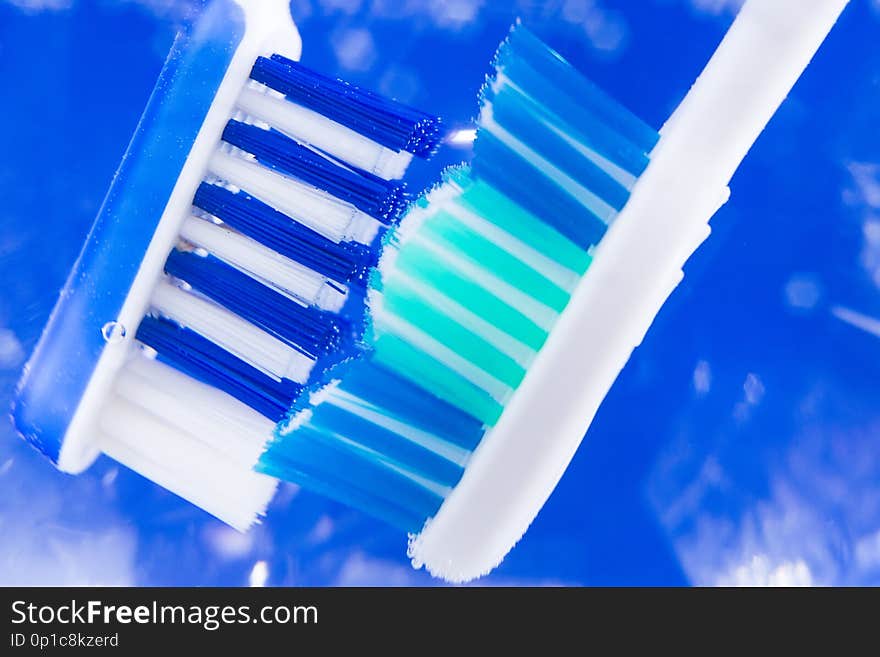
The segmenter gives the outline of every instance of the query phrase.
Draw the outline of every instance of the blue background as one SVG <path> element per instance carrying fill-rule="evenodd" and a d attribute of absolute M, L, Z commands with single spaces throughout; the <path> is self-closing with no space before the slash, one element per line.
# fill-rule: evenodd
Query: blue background
<path fill-rule="evenodd" d="M 685 277 L 615 385 L 563 480 L 526 536 L 485 584 L 880 584 L 880 98 L 880 1 L 854 0 L 815 60 L 732 181 L 732 199 L 712 221 L 713 235 L 687 265 Z M 5 406 L 105 192 L 189 4 L 157 0 L 8 0 L 0 5 L 0 78 L 4 84 L 0 169 L 0 405 Z M 411 569 L 405 557 L 405 537 L 369 518 L 288 485 L 281 491 L 264 523 L 248 535 L 238 535 L 197 509 L 105 458 L 79 478 L 58 473 L 0 421 L 0 584 L 246 585 L 431 584 L 430 576 Z M 443 114 L 451 128 L 467 127 L 493 51 L 517 15 L 605 89 L 659 128 L 714 50 L 736 11 L 737 0 L 293 0 L 307 64 Z M 467 149 L 447 148 L 435 162 L 417 167 L 416 179 L 427 184 L 442 165 L 468 157 Z"/>

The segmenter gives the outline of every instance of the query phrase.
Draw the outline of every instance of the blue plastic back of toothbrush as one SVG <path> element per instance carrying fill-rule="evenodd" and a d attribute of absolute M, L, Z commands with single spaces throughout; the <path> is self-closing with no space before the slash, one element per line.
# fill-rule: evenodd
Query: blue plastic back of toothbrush
<path fill-rule="evenodd" d="M 57 464 L 63 438 L 105 346 L 103 327 L 117 318 L 138 271 L 159 220 L 188 155 L 244 31 L 244 15 L 232 0 L 213 0 L 192 27 L 177 38 L 85 244 L 20 381 L 13 407 L 13 419 L 19 433 Z"/>

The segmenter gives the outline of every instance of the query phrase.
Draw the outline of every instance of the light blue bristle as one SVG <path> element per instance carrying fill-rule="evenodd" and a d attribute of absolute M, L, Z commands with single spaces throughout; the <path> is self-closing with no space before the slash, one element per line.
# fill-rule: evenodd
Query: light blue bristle
<path fill-rule="evenodd" d="M 549 86 L 554 88 L 591 113 L 609 129 L 618 133 L 643 153 L 649 153 L 659 139 L 659 133 L 582 75 L 561 56 L 520 23 L 511 32 L 507 41 L 503 43 L 496 58 L 496 67 L 507 76 L 513 73 L 507 67 L 520 63 L 530 67 L 538 74 L 532 78 L 536 86 L 525 88 L 526 93 L 537 99 L 544 99 Z M 559 105 L 545 102 L 554 112 L 562 112 L 572 106 L 564 103 Z M 513 78 L 521 82 L 514 73 Z"/>
<path fill-rule="evenodd" d="M 364 359 L 349 367 L 339 385 L 340 390 L 374 408 L 381 408 L 383 414 L 397 422 L 411 426 L 417 430 L 434 435 L 439 441 L 454 445 L 469 452 L 476 447 L 482 434 L 482 423 L 452 406 L 445 404 L 419 386 L 411 383 L 368 359 Z"/>
<path fill-rule="evenodd" d="M 329 435 L 356 436 L 358 445 L 370 452 L 380 455 L 383 461 L 413 475 L 436 483 L 441 486 L 454 486 L 460 478 L 463 471 L 461 466 L 410 440 L 403 439 L 400 434 L 369 421 L 357 413 L 328 403 L 317 406 L 309 420 L 309 425 Z"/>
<path fill-rule="evenodd" d="M 564 138 L 581 145 L 585 150 L 594 152 L 601 157 L 613 162 L 633 176 L 639 176 L 649 163 L 648 150 L 640 147 L 603 121 L 589 106 L 585 106 L 548 81 L 522 60 L 511 56 L 505 59 L 505 78 L 515 80 L 516 90 L 536 103 L 532 106 L 538 117 L 554 127 Z M 487 96 L 494 92 L 488 87 L 485 92 Z"/>
<path fill-rule="evenodd" d="M 550 163 L 573 182 L 584 188 L 579 190 L 573 186 L 568 192 L 573 196 L 579 195 L 582 200 L 585 194 L 597 197 L 588 199 L 583 203 L 602 219 L 610 214 L 609 210 L 620 211 L 629 197 L 629 190 L 610 173 L 589 159 L 584 157 L 584 153 L 573 140 L 563 135 L 540 114 L 540 105 L 528 97 L 506 85 L 491 97 L 492 118 L 506 131 L 516 136 L 518 141 L 539 157 Z"/>
<path fill-rule="evenodd" d="M 271 460 L 263 459 L 257 467 L 259 471 L 283 479 L 293 481 L 352 506 L 366 510 L 407 531 L 418 531 L 425 517 L 429 517 L 436 512 L 443 500 L 443 495 L 421 484 L 355 443 L 340 440 L 334 435 L 306 423 L 298 428 L 281 453 L 273 455 Z"/>
<path fill-rule="evenodd" d="M 541 217 L 549 224 L 576 244 L 585 249 L 599 242 L 606 230 L 609 217 L 600 217 L 592 209 L 585 206 L 551 179 L 543 174 L 540 168 L 530 161 L 520 156 L 512 149 L 503 143 L 490 132 L 480 131 L 474 149 L 473 173 L 537 217 Z M 521 184 L 528 179 L 529 185 Z"/>
<path fill-rule="evenodd" d="M 322 393 L 327 399 L 314 408 L 302 426 L 289 433 L 282 429 L 261 457 L 257 467 L 259 471 L 284 479 L 288 479 L 379 517 L 407 531 L 417 531 L 434 501 L 438 505 L 460 478 L 470 455 L 483 433 L 483 424 L 455 407 L 445 404 L 423 389 L 380 366 L 367 356 L 341 367 L 337 375 L 342 378 L 337 387 Z M 309 459 L 304 451 L 309 440 L 323 453 L 333 448 L 337 475 L 334 479 L 320 478 L 326 463 Z M 417 492 L 415 499 L 404 496 L 404 489 Z"/>
<path fill-rule="evenodd" d="M 296 481 L 414 532 L 421 528 L 455 484 L 483 437 L 495 425 L 545 341 L 617 214 L 623 209 L 659 135 L 603 93 L 528 31 L 518 25 L 497 53 L 496 70 L 481 94 L 481 110 L 472 164 L 448 172 L 443 183 L 419 200 L 385 240 L 385 252 L 370 282 L 368 350 L 329 374 L 338 382 L 320 393 L 299 417 L 300 428 L 279 431 L 257 466 L 264 472 Z"/>

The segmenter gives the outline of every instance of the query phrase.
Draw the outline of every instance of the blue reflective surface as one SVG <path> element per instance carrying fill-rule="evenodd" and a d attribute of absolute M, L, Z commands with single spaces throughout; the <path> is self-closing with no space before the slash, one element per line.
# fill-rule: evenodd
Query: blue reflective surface
<path fill-rule="evenodd" d="M 853 0 L 834 32 L 733 180 L 731 200 L 713 220 L 713 235 L 686 267 L 686 276 L 608 396 L 571 467 L 529 532 L 486 584 L 664 584 L 769 583 L 880 584 L 880 129 L 880 6 L 873 0 Z M 0 403 L 8 404 L 25 357 L 34 345 L 95 214 L 161 67 L 186 4 L 141 0 L 15 0 L 0 4 L 0 65 L 6 90 L 1 111 L 5 127 L 0 164 Z M 0 428 L 0 583 L 65 584 L 431 584 L 429 576 L 411 569 L 404 556 L 405 538 L 394 529 L 294 487 L 284 487 L 264 523 L 245 537 L 105 458 L 79 478 L 58 473 L 3 422 Z M 488 61 L 516 15 L 651 125 L 658 127 L 684 94 L 732 20 L 737 0 L 294 0 L 293 6 L 303 37 L 305 63 L 441 113 L 451 127 L 467 127 Z M 431 164 L 416 163 L 418 180 L 428 183 L 441 165 L 467 157 L 467 149 L 449 147 Z"/>

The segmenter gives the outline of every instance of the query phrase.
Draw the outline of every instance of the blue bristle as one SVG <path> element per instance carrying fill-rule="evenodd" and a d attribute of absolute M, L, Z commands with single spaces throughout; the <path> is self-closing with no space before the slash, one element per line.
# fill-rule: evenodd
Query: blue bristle
<path fill-rule="evenodd" d="M 409 532 L 420 531 L 425 519 L 434 515 L 444 499 L 440 495 L 377 460 L 374 455 L 363 450 L 343 443 L 307 424 L 299 427 L 292 436 L 272 444 L 261 457 L 256 469 L 267 474 L 292 481 L 351 506 L 365 511 Z"/>
<path fill-rule="evenodd" d="M 421 355 L 423 363 L 434 357 L 409 348 L 393 331 L 384 333 L 376 316 L 377 335 L 367 334 L 367 347 L 358 357 L 328 372 L 336 385 L 302 407 L 304 424 L 286 435 L 279 434 L 262 457 L 262 470 L 314 489 L 415 532 L 436 510 L 428 498 L 410 499 L 411 494 L 443 496 L 457 484 L 469 459 L 487 432 L 487 424 L 440 399 L 425 386 L 425 374 L 407 363 L 409 356 Z M 553 52 L 529 34 L 515 31 L 499 51 L 497 75 L 483 90 L 483 104 L 470 174 L 586 251 L 600 242 L 608 227 L 627 202 L 633 185 L 648 163 L 648 154 L 658 135 L 593 86 Z M 471 412 L 482 411 L 485 422 L 497 419 L 497 401 L 475 386 L 470 396 L 480 402 L 467 405 Z M 388 341 L 396 340 L 401 350 L 397 360 L 388 358 Z M 382 276 L 369 277 L 371 291 L 382 292 Z M 456 393 L 473 384 L 462 379 L 455 383 Z M 412 475 L 407 487 L 400 487 L 402 474 Z M 419 204 L 429 208 L 432 198 L 424 197 Z M 438 262 L 435 269 L 446 271 L 444 262 Z M 394 245 L 394 228 L 387 234 Z M 391 372 L 388 362 L 399 368 Z"/>
<path fill-rule="evenodd" d="M 517 25 L 499 51 L 496 64 L 503 70 L 508 62 L 520 57 L 526 60 L 545 81 L 544 84 L 551 83 L 567 94 L 580 106 L 588 109 L 607 125 L 635 144 L 644 152 L 649 152 L 660 138 L 656 131 L 583 76 L 558 54 L 541 41 L 531 32 L 521 25 Z M 541 100 L 540 94 L 534 98 Z"/>
<path fill-rule="evenodd" d="M 516 86 L 516 92 L 532 100 L 530 108 L 543 120 L 612 162 L 634 176 L 640 176 L 650 162 L 646 151 L 616 131 L 587 107 L 581 105 L 554 85 L 550 84 L 524 61 L 510 57 L 505 64 L 504 73 Z M 493 95 L 491 87 L 483 90 L 484 97 Z M 514 92 L 506 84 L 504 91 Z"/>
<path fill-rule="evenodd" d="M 393 432 L 344 409 L 330 404 L 323 404 L 316 407 L 308 424 L 330 436 L 338 435 L 354 437 L 357 444 L 380 455 L 381 460 L 443 486 L 452 487 L 457 483 L 463 473 L 461 466 Z"/>
<path fill-rule="evenodd" d="M 321 75 L 293 61 L 274 54 L 271 58 L 259 57 L 251 71 L 251 78 L 285 95 L 291 100 L 358 132 L 395 151 L 405 150 L 421 157 L 428 157 L 435 151 L 440 140 L 440 119 L 346 82 Z"/>
<path fill-rule="evenodd" d="M 629 199 L 629 191 L 609 174 L 584 156 L 581 151 L 544 122 L 534 108 L 535 103 L 508 87 L 492 97 L 492 115 L 496 122 L 539 155 L 619 212 Z"/>
<path fill-rule="evenodd" d="M 507 87 L 492 98 L 492 115 L 499 124 L 543 158 L 604 201 L 619 212 L 629 199 L 629 190 L 596 164 L 584 157 L 583 152 L 545 123 L 533 108 L 534 103 L 521 94 Z"/>
<path fill-rule="evenodd" d="M 455 487 L 464 471 L 462 466 L 430 448 L 432 442 L 436 448 L 455 446 L 462 448 L 461 457 L 465 459 L 478 443 L 485 429 L 482 423 L 384 368 L 365 358 L 340 365 L 331 372 L 331 379 L 340 379 L 337 389 L 346 405 L 326 403 L 315 406 L 303 424 L 289 434 L 279 433 L 263 454 L 257 469 L 273 476 L 296 483 L 371 514 L 409 532 L 420 531 L 426 519 L 436 513 L 445 495 L 439 492 Z M 391 421 L 390 425 L 380 426 L 369 419 L 374 413 Z M 417 444 L 405 436 L 410 431 L 421 432 L 421 443 Z M 432 488 L 427 488 L 404 473 L 432 483 Z M 408 427 L 397 434 L 391 427 L 402 426 Z"/>
<path fill-rule="evenodd" d="M 299 179 L 353 205 L 386 225 L 395 222 L 408 203 L 401 184 L 384 180 L 376 176 L 343 166 L 335 162 L 275 130 L 268 130 L 230 119 L 223 133 L 223 140 L 253 155 L 263 164 Z"/>
<path fill-rule="evenodd" d="M 231 227 L 277 252 L 329 278 L 342 283 L 350 283 L 364 280 L 367 271 L 377 261 L 379 245 L 378 240 L 371 245 L 348 242 L 336 243 L 330 240 L 244 192 L 233 192 L 218 185 L 202 183 L 197 190 L 193 202 L 195 206 L 218 218 Z"/>
<path fill-rule="evenodd" d="M 480 130 L 474 149 L 475 155 L 471 168 L 476 176 L 483 179 L 502 193 L 553 227 L 584 250 L 597 243 L 605 233 L 607 226 L 602 220 L 554 182 L 543 175 L 535 165 L 524 159 L 486 130 Z"/>
<path fill-rule="evenodd" d="M 419 530 L 425 519 L 418 514 L 404 509 L 394 503 L 377 497 L 369 490 L 359 489 L 337 480 L 329 479 L 323 475 L 315 476 L 304 471 L 295 463 L 276 457 L 264 459 L 255 466 L 256 471 L 283 480 L 290 481 L 312 492 L 341 503 L 351 508 L 365 512 L 391 526 L 406 532 L 414 532 Z"/>
<path fill-rule="evenodd" d="M 440 439 L 468 450 L 475 449 L 485 431 L 482 422 L 443 401 L 416 385 L 368 359 L 364 358 L 349 365 L 341 376 L 340 389 L 382 410 L 387 416 L 432 434 Z"/>
<path fill-rule="evenodd" d="M 351 337 L 351 328 L 338 315 L 312 307 L 307 307 L 274 290 L 235 268 L 210 255 L 204 257 L 192 252 L 185 252 L 174 249 L 165 263 L 165 272 L 190 284 L 194 289 L 218 303 L 237 315 L 283 340 L 299 351 L 316 359 L 340 348 L 344 337 Z"/>
<path fill-rule="evenodd" d="M 145 316 L 141 323 L 136 334 L 137 339 L 156 350 L 159 359 L 193 378 L 226 392 L 273 421 L 277 422 L 284 418 L 293 401 L 302 392 L 302 386 L 289 380 L 276 381 L 200 335 L 164 318 Z"/>

